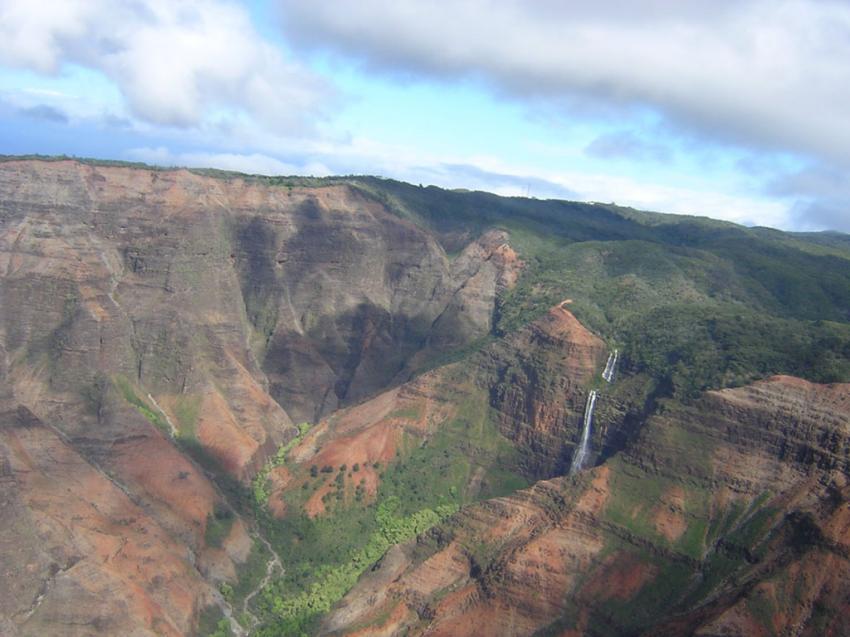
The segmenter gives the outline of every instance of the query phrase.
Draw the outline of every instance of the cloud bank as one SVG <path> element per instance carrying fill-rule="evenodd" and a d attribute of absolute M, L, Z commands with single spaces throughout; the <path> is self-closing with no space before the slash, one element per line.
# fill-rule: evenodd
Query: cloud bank
<path fill-rule="evenodd" d="M 530 3 L 519 0 L 462 0 L 446 5 L 425 0 L 361 0 L 341 11 L 337 5 L 306 0 L 281 0 L 286 37 L 305 47 L 325 46 L 360 58 L 373 68 L 443 77 L 479 77 L 505 93 L 522 98 L 556 98 L 595 101 L 624 108 L 651 106 L 666 115 L 672 122 L 730 140 L 809 152 L 850 162 L 850 63 L 850 4 L 845 2 L 797 0 L 692 0 L 640 3 L 611 0 L 588 3 L 549 1 Z"/>
<path fill-rule="evenodd" d="M 397 76 L 478 80 L 500 95 L 569 116 L 622 122 L 647 110 L 658 115 L 664 128 L 683 138 L 725 144 L 757 152 L 789 153 L 812 166 L 799 175 L 787 175 L 784 187 L 768 184 L 765 193 L 794 201 L 795 218 L 803 225 L 850 229 L 850 186 L 846 186 L 850 157 L 850 3 L 838 0 L 684 0 L 680 2 L 605 0 L 589 3 L 543 0 L 531 3 L 520 0 L 459 0 L 448 5 L 422 0 L 361 0 L 340 11 L 338 6 L 306 0 L 279 0 L 283 28 L 288 39 L 305 50 L 326 49 L 360 61 L 369 70 Z M 641 139 L 626 129 L 598 137 L 585 149 L 589 157 L 665 161 L 670 157 L 665 147 Z M 837 171 L 845 177 L 837 192 L 831 185 Z"/>
<path fill-rule="evenodd" d="M 147 123 L 179 127 L 199 126 L 205 119 L 247 116 L 276 132 L 293 134 L 312 127 L 331 93 L 325 82 L 282 55 L 280 49 L 261 38 L 244 8 L 218 0 L 148 0 L 144 2 L 129 0 L 63 0 L 59 2 L 24 2 L 1 0 L 0 5 L 0 65 L 32 70 L 44 74 L 59 74 L 65 65 L 74 64 L 101 72 L 117 85 L 132 115 Z"/>

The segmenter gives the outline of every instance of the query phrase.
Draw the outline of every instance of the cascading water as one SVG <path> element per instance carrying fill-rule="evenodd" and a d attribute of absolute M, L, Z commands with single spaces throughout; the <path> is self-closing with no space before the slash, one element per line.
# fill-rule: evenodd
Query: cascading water
<path fill-rule="evenodd" d="M 584 414 L 583 430 L 579 447 L 573 459 L 570 470 L 571 475 L 581 470 L 588 454 L 593 415 L 597 397 L 597 390 L 591 390 L 588 397 Z"/>
<path fill-rule="evenodd" d="M 591 390 L 588 395 L 584 414 L 583 425 L 583 429 L 579 447 L 574 456 L 570 469 L 570 476 L 581 470 L 589 452 L 593 415 L 597 399 L 597 390 Z M 618 360 L 619 352 L 616 348 L 608 357 L 602 376 L 605 381 L 609 383 L 613 382 L 614 374 Z"/>
<path fill-rule="evenodd" d="M 609 354 L 609 356 L 604 370 L 602 375 L 604 380 L 606 380 L 610 384 L 613 380 L 614 374 L 618 359 L 619 352 L 616 348 L 613 353 Z"/>

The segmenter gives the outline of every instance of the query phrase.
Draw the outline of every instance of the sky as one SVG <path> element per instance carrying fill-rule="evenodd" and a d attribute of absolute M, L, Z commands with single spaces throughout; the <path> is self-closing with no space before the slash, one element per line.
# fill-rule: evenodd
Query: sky
<path fill-rule="evenodd" d="M 258 0 L 239 2 L 227 0 L 0 0 L 0 154 L 61 154 L 184 166 L 209 166 L 263 174 L 375 174 L 411 182 L 524 196 L 610 202 L 650 210 L 709 216 L 741 223 L 804 231 L 830 229 L 850 232 L 850 0 L 534 0 L 350 0 Z"/>

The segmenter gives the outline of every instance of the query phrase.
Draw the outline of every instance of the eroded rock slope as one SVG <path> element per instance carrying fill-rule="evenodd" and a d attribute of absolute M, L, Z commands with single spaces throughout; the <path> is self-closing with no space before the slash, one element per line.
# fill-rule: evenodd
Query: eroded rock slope
<path fill-rule="evenodd" d="M 195 628 L 200 608 L 215 601 L 209 583 L 233 578 L 252 544 L 238 515 L 225 537 L 210 544 L 208 529 L 228 506 L 200 466 L 185 457 L 187 449 L 209 470 L 247 484 L 272 453 L 296 434 L 293 422 L 313 420 L 404 380 L 432 358 L 490 333 L 496 293 L 513 283 L 522 265 L 501 232 L 488 232 L 451 259 L 431 236 L 349 185 L 302 188 L 273 187 L 238 178 L 216 179 L 192 173 L 90 165 L 76 162 L 7 161 L 0 164 L 0 395 L 5 409 L 0 429 L 0 465 L 7 494 L 5 509 L 27 512 L 19 517 L 4 515 L 3 582 L 18 582 L 14 594 L 3 595 L 3 620 L 22 634 L 44 634 L 45 626 L 80 626 L 79 635 L 100 628 L 111 634 L 188 634 Z M 38 537 L 30 559 L 11 550 L 21 536 Z M 99 606 L 82 603 L 85 594 L 112 598 Z M 144 535 L 144 551 L 134 544 Z"/>
<path fill-rule="evenodd" d="M 748 387 L 711 392 L 693 406 L 666 404 L 641 432 L 639 440 L 624 453 L 579 476 L 539 482 L 528 490 L 470 507 L 419 540 L 392 550 L 378 569 L 363 578 L 324 623 L 325 633 L 366 635 L 413 634 L 442 635 L 686 635 L 845 635 L 848 606 L 846 575 L 850 566 L 850 385 L 820 386 L 789 377 L 777 377 Z M 359 603 L 365 596 L 376 602 L 367 607 Z"/>

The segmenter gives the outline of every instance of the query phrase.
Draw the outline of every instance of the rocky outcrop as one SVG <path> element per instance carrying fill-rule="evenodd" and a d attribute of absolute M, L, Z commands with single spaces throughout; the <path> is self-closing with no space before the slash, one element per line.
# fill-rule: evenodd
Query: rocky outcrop
<path fill-rule="evenodd" d="M 577 320 L 565 302 L 516 332 L 491 341 L 496 303 L 515 283 L 524 265 L 501 229 L 466 238 L 450 257 L 430 232 L 369 194 L 368 181 L 328 180 L 310 187 L 255 178 L 55 161 L 2 161 L 0 170 L 0 634 L 185 635 L 196 631 L 201 609 L 212 604 L 233 615 L 216 586 L 236 579 L 252 554 L 252 530 L 211 481 L 215 476 L 237 495 L 264 465 L 267 484 L 257 485 L 291 550 L 265 565 L 249 565 L 273 589 L 267 596 L 254 589 L 245 625 L 281 619 L 287 583 L 272 582 L 289 560 L 300 579 L 333 572 L 307 528 L 329 530 L 348 512 L 364 538 L 345 538 L 352 550 L 385 529 L 408 529 L 416 513 L 462 510 L 413 542 L 393 547 L 324 620 L 325 633 L 365 635 L 608 635 L 843 635 L 849 606 L 844 578 L 850 566 L 850 387 L 777 377 L 745 387 L 710 392 L 688 404 L 667 400 L 646 374 L 622 373 L 615 386 L 601 384 L 608 347 Z M 590 389 L 601 392 L 591 442 L 593 468 L 565 478 L 581 434 L 581 419 Z M 265 464 L 305 419 L 316 423 L 276 467 Z M 421 374 L 457 352 L 490 340 L 463 360 Z M 382 497 L 392 504 L 381 523 L 370 508 Z M 302 541 L 312 551 L 300 564 L 293 557 Z"/>
<path fill-rule="evenodd" d="M 312 420 L 408 377 L 420 361 L 483 336 L 490 330 L 497 291 L 513 284 L 522 265 L 502 232 L 490 231 L 451 261 L 431 236 L 346 184 L 312 188 L 272 187 L 241 179 L 213 179 L 182 171 L 158 171 L 85 165 L 74 162 L 20 162 L 0 164 L 1 259 L 3 306 L 16 308 L 6 313 L 4 345 L 10 356 L 25 348 L 31 357 L 48 355 L 53 363 L 49 377 L 51 389 L 78 389 L 98 369 L 121 374 L 158 395 L 170 393 L 205 395 L 217 390 L 226 404 L 235 401 L 228 389 L 245 392 L 268 391 L 295 420 Z M 252 437 L 257 448 L 280 440 L 287 414 L 261 414 Z"/>
<path fill-rule="evenodd" d="M 777 377 L 748 387 L 712 392 L 691 407 L 667 402 L 628 451 L 577 477 L 552 479 L 509 497 L 486 502 L 463 510 L 449 523 L 408 545 L 360 583 L 325 621 L 325 633 L 368 635 L 388 634 L 479 635 L 481 625 L 492 635 L 579 634 L 713 635 L 846 634 L 842 615 L 848 606 L 843 575 L 850 566 L 850 496 L 847 471 L 850 385 L 821 386 L 787 377 Z M 357 603 L 366 590 L 377 603 L 367 609 Z"/>
<path fill-rule="evenodd" d="M 124 426 L 101 407 L 107 393 L 117 382 L 126 398 L 132 395 L 153 414 L 166 420 L 158 405 L 167 405 L 171 396 L 205 405 L 202 413 L 226 420 L 233 409 L 240 411 L 240 426 L 224 443 L 240 455 L 219 460 L 238 477 L 247 477 L 279 443 L 290 435 L 291 421 L 281 407 L 269 399 L 259 405 L 246 397 L 266 394 L 267 381 L 249 345 L 238 278 L 232 264 L 221 215 L 206 213 L 216 195 L 190 174 L 90 167 L 72 162 L 11 162 L 0 165 L 0 208 L 4 217 L 0 235 L 0 338 L 12 364 L 6 373 L 14 395 L 42 418 L 56 423 L 68 436 L 85 438 L 95 454 L 96 440 L 108 449 L 114 439 L 125 436 Z M 193 408 L 171 422 L 204 444 L 208 429 Z"/>
<path fill-rule="evenodd" d="M 504 435 L 521 447 L 525 454 L 524 470 L 532 478 L 546 478 L 566 473 L 581 431 L 581 421 L 589 386 L 604 364 L 607 354 L 606 345 L 579 322 L 567 308 L 568 303 L 562 303 L 525 328 L 509 336 L 481 353 L 477 362 L 480 368 L 481 382 L 488 388 L 491 406 L 497 411 L 500 428 Z"/>
<path fill-rule="evenodd" d="M 279 214 L 237 218 L 237 266 L 242 277 L 249 319 L 265 340 L 263 366 L 270 380 L 272 394 L 296 419 L 315 421 L 340 407 L 373 395 L 391 384 L 406 380 L 421 362 L 490 333 L 497 290 L 513 282 L 520 264 L 505 242 L 505 233 L 492 232 L 469 246 L 451 262 L 433 238 L 414 225 L 397 218 L 347 186 L 301 192 L 293 189 L 284 224 Z"/>
<path fill-rule="evenodd" d="M 460 369 L 455 365 L 430 372 L 359 405 L 339 412 L 311 430 L 289 456 L 292 471 L 286 470 L 286 479 L 274 478 L 269 501 L 277 517 L 283 517 L 287 511 L 281 503 L 288 492 L 298 492 L 311 477 L 310 467 L 322 467 L 358 466 L 357 478 L 363 491 L 362 506 L 374 503 L 384 470 L 412 447 L 422 444 L 434 436 L 442 426 L 457 414 L 457 403 L 448 397 L 459 389 L 454 380 Z M 304 505 L 305 512 L 312 517 L 326 513 L 325 498 L 334 488 L 330 482 L 312 492 Z M 470 385 L 460 389 L 460 393 L 475 391 Z"/>

